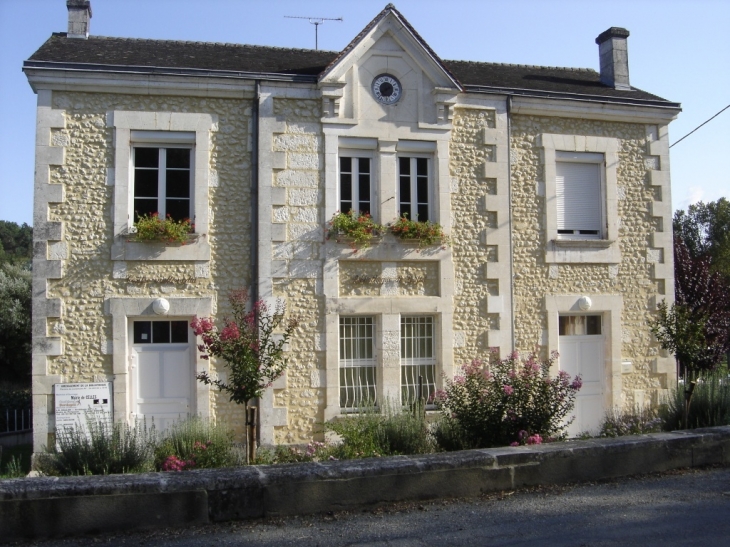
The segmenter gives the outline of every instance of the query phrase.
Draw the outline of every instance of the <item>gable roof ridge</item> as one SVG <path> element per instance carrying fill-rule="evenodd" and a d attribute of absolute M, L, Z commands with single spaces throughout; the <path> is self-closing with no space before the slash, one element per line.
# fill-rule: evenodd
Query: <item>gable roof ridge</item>
<path fill-rule="evenodd" d="M 437 63 L 441 68 L 457 85 L 463 91 L 463 86 L 453 73 L 447 67 L 444 62 L 431 48 L 415 29 L 399 11 L 395 8 L 394 4 L 388 3 L 385 8 L 370 21 L 347 45 L 325 68 L 320 75 L 320 77 L 327 73 L 361 41 L 382 19 L 390 13 L 392 13 L 414 37 L 419 43 Z"/>
<path fill-rule="evenodd" d="M 328 50 L 316 50 L 305 48 L 300 48 L 251 44 L 246 44 L 222 42 L 199 41 L 146 38 L 116 37 L 112 36 L 90 35 L 89 40 L 95 39 L 104 40 L 111 40 L 129 42 L 144 42 L 178 44 L 205 46 L 221 46 L 235 48 L 254 48 L 283 51 L 290 51 L 313 52 L 325 54 L 329 53 L 337 55 L 338 51 Z M 68 34 L 64 32 L 54 32 L 53 35 L 64 37 Z"/>
<path fill-rule="evenodd" d="M 558 70 L 576 72 L 581 72 L 599 74 L 596 70 L 591 68 L 573 67 L 549 66 L 512 63 L 486 62 L 461 60 L 444 60 L 443 63 L 456 63 L 480 65 L 502 66 L 507 67 L 514 67 L 545 70 Z"/>

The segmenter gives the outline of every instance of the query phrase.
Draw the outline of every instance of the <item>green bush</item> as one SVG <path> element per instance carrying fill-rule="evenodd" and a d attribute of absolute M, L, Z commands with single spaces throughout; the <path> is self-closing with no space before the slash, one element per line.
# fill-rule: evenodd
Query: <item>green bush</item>
<path fill-rule="evenodd" d="M 683 384 L 671 391 L 665 405 L 661 406 L 660 413 L 664 430 L 669 431 L 690 428 L 710 427 L 730 424 L 730 380 L 727 376 L 719 374 L 711 374 L 698 382 L 694 391 L 689 409 L 687 424 L 684 423 L 685 401 L 685 388 Z"/>
<path fill-rule="evenodd" d="M 636 406 L 629 410 L 614 408 L 606 413 L 602 422 L 599 434 L 600 437 L 616 437 L 628 435 L 634 435 L 658 432 L 662 427 L 662 421 L 653 410 Z"/>
<path fill-rule="evenodd" d="M 345 459 L 396 455 L 429 453 L 435 451 L 435 443 L 424 414 L 421 408 L 416 407 L 414 411 L 404 409 L 387 401 L 381 410 L 371 406 L 364 406 L 361 411 L 344 418 L 327 423 L 326 428 L 339 436 L 341 440 L 329 448 L 329 455 L 336 459 Z"/>
<path fill-rule="evenodd" d="M 148 428 L 145 422 L 137 422 L 132 426 L 125 423 L 112 423 L 107 415 L 86 414 L 88 436 L 81 427 L 64 428 L 56 432 L 57 444 L 51 447 L 48 454 L 39 459 L 38 470 L 47 475 L 102 475 L 116 473 L 132 473 L 152 470 L 152 456 L 156 437 L 154 427 Z"/>
<path fill-rule="evenodd" d="M 233 433 L 227 426 L 197 416 L 193 416 L 175 423 L 164 433 L 154 451 L 154 467 L 158 470 L 180 470 L 194 468 L 208 468 L 229 467 L 237 464 L 239 459 L 233 445 Z"/>

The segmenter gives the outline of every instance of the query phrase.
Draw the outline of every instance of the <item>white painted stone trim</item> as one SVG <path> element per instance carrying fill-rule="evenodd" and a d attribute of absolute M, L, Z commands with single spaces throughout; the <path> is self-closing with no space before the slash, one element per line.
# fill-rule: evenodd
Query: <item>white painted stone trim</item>
<path fill-rule="evenodd" d="M 543 171 L 545 190 L 545 224 L 547 244 L 545 259 L 547 263 L 620 263 L 621 257 L 618 235 L 618 216 L 617 177 L 619 140 L 615 138 L 588 136 L 553 134 L 544 133 L 538 136 L 537 146 L 542 148 L 541 158 L 543 165 Z M 600 153 L 604 155 L 604 164 L 602 186 L 603 205 L 606 222 L 605 233 L 601 240 L 575 239 L 559 239 L 557 227 L 556 188 L 556 155 L 557 151 Z"/>
<path fill-rule="evenodd" d="M 148 112 L 135 111 L 112 111 L 107 114 L 107 126 L 114 129 L 114 196 L 113 215 L 115 240 L 112 246 L 111 260 L 190 260 L 199 261 L 210 260 L 210 246 L 208 241 L 209 217 L 210 133 L 217 130 L 217 116 L 205 113 Z M 178 247 L 158 246 L 125 241 L 124 235 L 128 234 L 133 222 L 133 198 L 131 154 L 131 134 L 133 130 L 168 132 L 195 132 L 194 159 L 194 220 L 197 237 L 191 244 Z"/>
<path fill-rule="evenodd" d="M 52 91 L 39 89 L 37 101 L 36 137 L 33 222 L 32 335 L 32 360 L 33 434 L 34 452 L 40 452 L 50 441 L 48 435 L 53 429 L 55 421 L 48 411 L 52 401 L 53 384 L 64 381 L 61 376 L 49 374 L 47 357 L 62 355 L 64 351 L 62 338 L 48 335 L 47 328 L 47 318 L 62 318 L 64 314 L 63 303 L 60 298 L 47 298 L 48 279 L 59 279 L 63 277 L 63 260 L 68 258 L 63 223 L 49 221 L 48 212 L 50 203 L 61 203 L 66 199 L 63 184 L 50 184 L 50 166 L 63 165 L 65 161 L 65 151 L 63 146 L 52 146 L 52 129 L 65 129 L 65 112 L 52 108 Z"/>
<path fill-rule="evenodd" d="M 132 396 L 132 386 L 133 376 L 129 370 L 131 353 L 129 335 L 129 322 L 136 318 L 147 317 L 151 319 L 158 317 L 152 309 L 156 296 L 108 298 L 105 302 L 105 308 L 112 317 L 112 370 L 114 377 L 114 420 L 130 423 L 133 405 Z M 193 298 L 172 298 L 167 298 L 170 308 L 166 317 L 172 319 L 178 318 L 188 320 L 194 317 L 210 317 L 213 313 L 213 297 Z M 196 384 L 196 395 L 195 412 L 203 417 L 210 417 L 211 388 L 195 380 Z M 210 372 L 210 362 L 200 358 L 200 353 L 197 349 L 196 340 L 191 340 L 191 349 L 194 353 L 195 365 L 195 373 Z"/>

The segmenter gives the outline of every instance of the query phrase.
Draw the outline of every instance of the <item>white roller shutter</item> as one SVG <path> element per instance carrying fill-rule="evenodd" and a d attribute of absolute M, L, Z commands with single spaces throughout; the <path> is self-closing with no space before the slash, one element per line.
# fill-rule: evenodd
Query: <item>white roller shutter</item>
<path fill-rule="evenodd" d="M 588 238 L 600 238 L 602 233 L 601 178 L 601 163 L 582 163 L 558 161 L 556 167 L 557 228 L 559 236 L 567 237 L 576 236 Z"/>

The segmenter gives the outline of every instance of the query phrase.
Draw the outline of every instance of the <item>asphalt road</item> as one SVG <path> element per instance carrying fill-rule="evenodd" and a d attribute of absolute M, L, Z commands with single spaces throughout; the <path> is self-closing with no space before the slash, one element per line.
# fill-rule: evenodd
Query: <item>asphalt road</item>
<path fill-rule="evenodd" d="M 375 509 L 322 515 L 230 523 L 146 533 L 120 534 L 31 543 L 38 546 L 99 545 L 199 546 L 218 545 L 264 546 L 424 546 L 557 546 L 674 545 L 730 546 L 730 467 L 698 470 L 685 470 L 598 483 L 527 489 L 468 500 L 449 500 L 390 505 Z"/>

